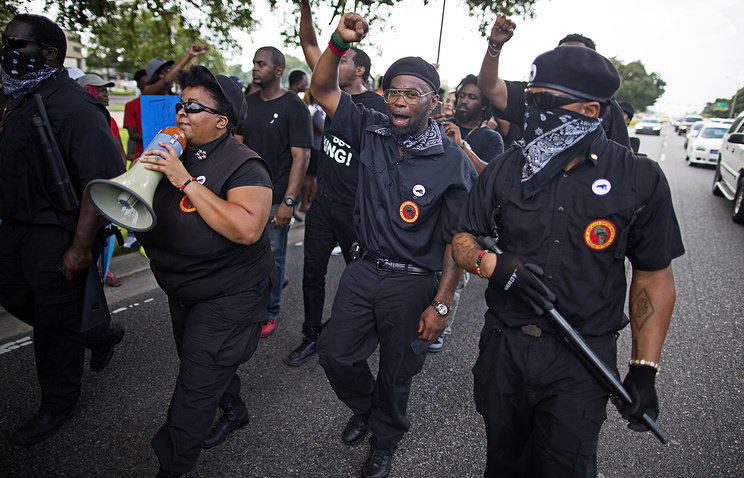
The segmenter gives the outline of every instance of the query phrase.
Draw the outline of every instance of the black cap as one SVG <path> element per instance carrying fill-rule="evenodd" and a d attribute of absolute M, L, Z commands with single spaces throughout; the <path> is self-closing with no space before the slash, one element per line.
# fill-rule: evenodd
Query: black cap
<path fill-rule="evenodd" d="M 591 49 L 579 46 L 561 46 L 540 55 L 534 60 L 530 74 L 529 86 L 544 87 L 558 90 L 584 99 L 608 103 L 620 85 L 620 75 L 610 60 Z"/>
<path fill-rule="evenodd" d="M 215 75 L 207 68 L 201 65 L 193 66 L 202 69 L 215 79 L 222 94 L 229 104 L 237 124 L 241 123 L 245 118 L 247 114 L 247 105 L 243 91 L 234 81 L 227 76 L 223 75 Z"/>
<path fill-rule="evenodd" d="M 626 101 L 622 101 L 618 102 L 618 104 L 623 111 L 627 114 L 629 119 L 632 119 L 634 115 L 634 108 L 632 104 L 630 102 Z"/>
<path fill-rule="evenodd" d="M 405 57 L 396 61 L 392 64 L 384 75 L 382 86 L 383 90 L 389 89 L 392 79 L 397 76 L 404 75 L 409 75 L 417 77 L 421 79 L 431 86 L 434 92 L 438 91 L 440 87 L 440 78 L 435 67 L 420 57 Z"/>

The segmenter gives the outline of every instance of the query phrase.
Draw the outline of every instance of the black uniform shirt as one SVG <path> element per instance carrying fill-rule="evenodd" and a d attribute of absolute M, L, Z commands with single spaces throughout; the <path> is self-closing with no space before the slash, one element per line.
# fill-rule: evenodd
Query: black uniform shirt
<path fill-rule="evenodd" d="M 434 271 L 441 270 L 444 249 L 451 240 L 458 212 L 476 175 L 475 169 L 462 150 L 444 134 L 441 126 L 436 125 L 441 144 L 433 137 L 432 146 L 422 150 L 403 149 L 403 157 L 399 155 L 395 138 L 385 133 L 388 123 L 387 115 L 354 104 L 348 94 L 343 93 L 333 118 L 332 129 L 360 146 L 360 168 L 355 206 L 355 219 L 356 233 L 363 248 L 376 253 L 385 258 L 408 263 Z"/>
<path fill-rule="evenodd" d="M 520 183 L 524 158 L 519 148 L 513 147 L 487 166 L 476 182 L 460 215 L 457 230 L 478 236 L 491 234 L 492 215 L 498 218 L 500 246 L 506 251 L 520 254 L 544 269 L 543 281 L 557 296 L 556 307 L 581 334 L 598 336 L 619 330 L 622 326 L 626 282 L 624 268 L 624 254 L 638 270 L 653 271 L 665 268 L 684 251 L 667 181 L 657 162 L 635 156 L 623 147 L 601 135 L 587 153 L 587 159 L 569 171 L 560 173 L 538 194 L 527 200 L 522 199 Z M 485 293 L 489 312 L 509 326 L 516 327 L 532 323 L 550 329 L 516 294 L 509 294 L 491 284 Z M 633 225 L 629 227 L 635 212 L 643 206 Z M 622 250 L 625 233 L 628 240 L 625 255 Z"/>
<path fill-rule="evenodd" d="M 507 106 L 505 110 L 501 111 L 492 106 L 492 115 L 496 118 L 503 119 L 522 128 L 524 124 L 524 116 L 526 109 L 524 91 L 529 83 L 520 81 L 505 81 L 508 93 Z M 622 110 L 616 101 L 613 98 L 602 119 L 602 125 L 608 138 L 630 149 L 629 137 Z"/>
<path fill-rule="evenodd" d="M 487 163 L 504 151 L 504 143 L 501 134 L 482 124 L 474 129 L 464 128 L 458 125 L 461 134 L 461 138 L 469 144 L 473 152 L 483 161 Z"/>
<path fill-rule="evenodd" d="M 23 223 L 57 225 L 69 230 L 74 229 L 79 210 L 68 212 L 59 211 L 58 198 L 54 195 L 53 181 L 48 161 L 43 151 L 39 135 L 32 122 L 33 117 L 39 115 L 33 93 L 41 95 L 61 154 L 78 199 L 82 199 L 83 189 L 92 179 L 108 179 L 124 173 L 124 166 L 112 136 L 108 112 L 99 101 L 70 79 L 66 71 L 62 70 L 44 83 L 17 106 L 13 107 L 12 100 L 0 93 L 0 109 L 6 117 L 4 128 L 0 135 L 0 218 Z"/>
<path fill-rule="evenodd" d="M 357 187 L 359 146 L 348 137 L 333 130 L 331 121 L 327 117 L 320 156 L 318 173 L 317 177 L 318 189 L 323 193 L 332 197 L 335 202 L 353 207 Z M 382 97 L 376 93 L 371 91 L 351 96 L 353 102 L 384 114 L 387 110 L 387 105 Z"/>
<path fill-rule="evenodd" d="M 243 142 L 269 164 L 274 190 L 272 204 L 279 204 L 285 196 L 292 164 L 291 147 L 312 148 L 313 144 L 312 123 L 308 108 L 295 93 L 288 91 L 278 98 L 268 101 L 262 99 L 259 91 L 246 96 L 248 114 L 246 118 L 237 128 L 236 134 L 243 136 Z"/>
<path fill-rule="evenodd" d="M 266 231 L 257 242 L 251 245 L 242 245 L 231 241 L 212 229 L 201 217 L 186 195 L 167 180 L 162 180 L 155 192 L 153 203 L 158 225 L 151 231 L 137 233 L 137 238 L 143 245 L 150 259 L 151 267 L 160 287 L 169 295 L 189 303 L 243 292 L 267 276 L 275 266 Z M 190 174 L 220 198 L 225 199 L 229 190 L 240 186 L 263 186 L 271 188 L 271 179 L 267 165 L 251 150 L 230 136 L 226 135 L 205 145 L 186 148 L 180 157 Z"/>

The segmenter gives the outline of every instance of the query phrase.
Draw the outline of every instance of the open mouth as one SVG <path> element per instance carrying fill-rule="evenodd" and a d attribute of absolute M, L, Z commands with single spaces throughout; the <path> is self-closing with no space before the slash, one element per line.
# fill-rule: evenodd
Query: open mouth
<path fill-rule="evenodd" d="M 394 113 L 391 117 L 392 124 L 399 127 L 404 126 L 406 126 L 410 121 L 410 117 L 405 115 L 395 114 Z"/>

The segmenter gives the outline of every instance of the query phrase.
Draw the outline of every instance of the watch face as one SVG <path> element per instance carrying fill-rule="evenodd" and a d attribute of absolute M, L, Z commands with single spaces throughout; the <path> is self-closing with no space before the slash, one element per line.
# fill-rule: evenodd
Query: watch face
<path fill-rule="evenodd" d="M 292 206 L 294 205 L 294 201 L 292 198 L 288 197 L 287 197 L 283 199 L 284 204 L 289 205 L 287 206 Z"/>
<path fill-rule="evenodd" d="M 443 316 L 448 314 L 449 310 L 448 306 L 445 304 L 440 304 L 442 303 L 435 305 L 436 311 L 437 311 L 439 315 Z"/>

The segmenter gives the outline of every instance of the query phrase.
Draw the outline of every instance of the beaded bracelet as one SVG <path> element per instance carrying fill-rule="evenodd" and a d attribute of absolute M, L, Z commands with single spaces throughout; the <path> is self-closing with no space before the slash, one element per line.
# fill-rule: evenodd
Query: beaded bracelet
<path fill-rule="evenodd" d="M 631 366 L 638 365 L 645 366 L 649 366 L 655 369 L 657 376 L 660 372 L 660 366 L 658 363 L 641 359 L 634 359 L 629 361 L 629 365 Z"/>
<path fill-rule="evenodd" d="M 180 191 L 183 192 L 186 186 L 192 182 L 197 180 L 195 179 L 197 178 L 193 177 L 184 182 L 179 188 Z"/>
<path fill-rule="evenodd" d="M 476 273 L 479 277 L 484 278 L 484 277 L 481 273 L 480 264 L 482 259 L 485 255 L 486 254 L 490 252 L 488 249 L 484 249 L 486 250 L 481 251 L 478 258 L 475 263 L 474 268 L 474 269 Z"/>
<path fill-rule="evenodd" d="M 497 57 L 500 53 L 503 46 L 496 43 L 489 37 L 487 40 L 488 45 L 487 52 L 489 56 L 493 58 Z"/>
<path fill-rule="evenodd" d="M 350 47 L 352 43 L 345 42 L 339 38 L 336 32 L 334 31 L 329 42 L 329 47 L 333 53 L 339 56 L 343 56 Z"/>

